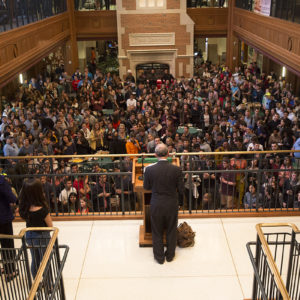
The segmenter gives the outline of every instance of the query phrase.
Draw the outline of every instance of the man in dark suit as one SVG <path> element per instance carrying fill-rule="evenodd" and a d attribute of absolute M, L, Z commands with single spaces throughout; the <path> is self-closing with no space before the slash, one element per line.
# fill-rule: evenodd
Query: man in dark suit
<path fill-rule="evenodd" d="M 165 260 L 165 256 L 168 262 L 172 261 L 175 255 L 175 250 L 177 242 L 176 232 L 177 234 L 178 208 L 178 194 L 183 196 L 183 176 L 180 168 L 171 164 L 167 160 L 168 155 L 169 155 L 167 146 L 164 144 L 158 144 L 155 149 L 155 154 L 158 159 L 157 163 L 147 166 L 144 175 L 144 188 L 148 190 L 152 190 L 150 209 L 152 233 L 153 249 L 154 257 L 159 264 L 163 264 Z M 166 232 L 167 249 L 164 254 L 163 237 L 164 229 Z"/>

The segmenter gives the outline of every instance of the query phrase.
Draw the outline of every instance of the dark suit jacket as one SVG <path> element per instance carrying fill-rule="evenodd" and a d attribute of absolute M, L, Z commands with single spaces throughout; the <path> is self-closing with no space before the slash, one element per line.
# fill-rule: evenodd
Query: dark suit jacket
<path fill-rule="evenodd" d="M 151 215 L 160 216 L 164 216 L 171 215 L 178 212 L 178 194 L 182 195 L 184 190 L 183 183 L 183 177 L 181 169 L 178 167 L 173 165 L 166 160 L 162 160 L 152 165 L 147 166 L 145 171 L 144 178 L 144 188 L 148 190 L 152 190 L 152 193 L 150 207 Z"/>

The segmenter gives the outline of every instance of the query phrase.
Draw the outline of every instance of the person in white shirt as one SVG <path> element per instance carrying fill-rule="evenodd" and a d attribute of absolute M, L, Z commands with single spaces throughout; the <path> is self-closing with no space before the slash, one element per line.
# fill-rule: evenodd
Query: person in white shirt
<path fill-rule="evenodd" d="M 4 133 L 5 126 L 8 125 L 7 118 L 7 116 L 3 116 L 2 118 L 2 122 L 0 126 L 0 132 L 3 133 Z"/>
<path fill-rule="evenodd" d="M 82 129 L 84 136 L 86 140 L 89 140 L 91 133 L 89 129 L 87 128 L 86 123 L 83 123 L 82 125 Z"/>
<path fill-rule="evenodd" d="M 288 115 L 288 119 L 292 121 L 292 122 L 296 120 L 296 116 L 292 109 L 289 107 L 287 107 Z"/>
<path fill-rule="evenodd" d="M 251 142 L 250 142 L 247 147 L 247 151 L 262 151 L 264 150 L 263 145 L 260 144 L 256 136 L 254 136 L 251 138 Z"/>
<path fill-rule="evenodd" d="M 65 182 L 65 187 L 61 192 L 58 199 L 61 204 L 65 207 L 69 206 L 68 205 L 69 194 L 73 193 L 77 194 L 77 192 L 76 188 L 72 186 L 72 180 L 71 178 L 67 178 Z"/>
<path fill-rule="evenodd" d="M 129 96 L 131 97 L 126 101 L 127 109 L 132 110 L 136 109 L 137 102 L 135 98 L 135 95 L 133 93 Z"/>

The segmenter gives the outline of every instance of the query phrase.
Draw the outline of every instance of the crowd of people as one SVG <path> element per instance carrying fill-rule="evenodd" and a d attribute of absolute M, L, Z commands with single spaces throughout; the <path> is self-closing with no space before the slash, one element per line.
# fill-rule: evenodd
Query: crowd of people
<path fill-rule="evenodd" d="M 160 143 L 166 144 L 170 153 L 186 153 L 193 152 L 192 159 L 186 154 L 180 158 L 182 170 L 196 172 L 191 180 L 190 173 L 185 173 L 185 199 L 180 202 L 181 207 L 191 198 L 194 208 L 221 208 L 300 207 L 299 173 L 294 172 L 300 153 L 290 154 L 276 153 L 280 150 L 300 149 L 300 134 L 299 127 L 300 101 L 293 93 L 291 85 L 273 72 L 266 74 L 260 70 L 256 63 L 238 67 L 231 71 L 225 66 L 216 66 L 208 63 L 197 66 L 195 76 L 189 79 L 183 77 L 176 79 L 166 69 L 158 79 L 154 69 L 148 74 L 142 72 L 135 78 L 129 69 L 124 81 L 116 74 L 103 74 L 93 63 L 82 72 L 78 69 L 71 76 L 64 71 L 63 66 L 57 68 L 55 74 L 44 74 L 30 80 L 21 85 L 14 98 L 7 101 L 3 108 L 0 129 L 1 150 L 3 156 L 27 156 L 26 161 L 34 161 L 34 167 L 28 167 L 26 172 L 46 174 L 53 172 L 63 174 L 76 174 L 76 166 L 66 159 L 49 160 L 42 157 L 46 155 L 78 155 L 98 153 L 122 154 L 153 153 L 156 146 Z M 70 210 L 98 211 L 108 206 L 112 194 L 121 194 L 120 186 L 114 183 L 114 193 L 103 175 L 99 177 L 99 182 L 84 177 L 70 181 L 70 177 L 60 177 L 57 184 L 56 198 Z M 272 150 L 272 154 L 260 155 L 237 154 L 229 156 L 220 155 L 208 156 L 205 152 L 257 151 Z M 11 168 L 21 168 L 15 159 L 7 158 L 4 166 Z M 61 194 L 67 185 L 71 190 L 73 201 Z M 130 157 L 126 164 L 125 171 L 130 171 Z M 39 155 L 41 159 L 30 160 L 31 155 Z M 54 179 L 45 176 L 45 185 Z M 240 173 L 229 171 L 234 169 L 247 170 Z M 218 173 L 208 172 L 217 169 L 225 170 Z M 82 198 L 79 202 L 74 200 L 80 193 Z M 270 172 L 257 172 L 264 168 Z M 94 172 L 100 169 L 96 165 Z M 207 169 L 208 173 L 200 172 Z"/>

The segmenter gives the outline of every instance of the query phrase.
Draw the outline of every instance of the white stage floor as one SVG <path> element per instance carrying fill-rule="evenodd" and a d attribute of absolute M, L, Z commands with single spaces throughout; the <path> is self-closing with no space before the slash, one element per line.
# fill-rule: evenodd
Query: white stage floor
<path fill-rule="evenodd" d="M 140 220 L 130 221 L 82 221 L 54 222 L 54 226 L 59 228 L 59 243 L 68 245 L 70 250 L 64 272 L 64 278 L 67 300 L 92 300 L 97 299 L 106 300 L 154 300 L 186 300 L 190 299 L 221 300 L 239 300 L 251 297 L 253 273 L 245 243 L 256 240 L 255 224 L 264 222 L 269 223 L 287 222 L 293 223 L 300 227 L 300 217 L 283 217 L 279 218 L 246 218 L 204 219 L 186 219 L 196 233 L 195 246 L 191 248 L 177 249 L 175 260 L 170 263 L 166 262 L 162 265 L 157 264 L 153 258 L 152 248 L 140 248 L 138 242 Z M 25 223 L 14 223 L 14 232 L 18 233 Z"/>

